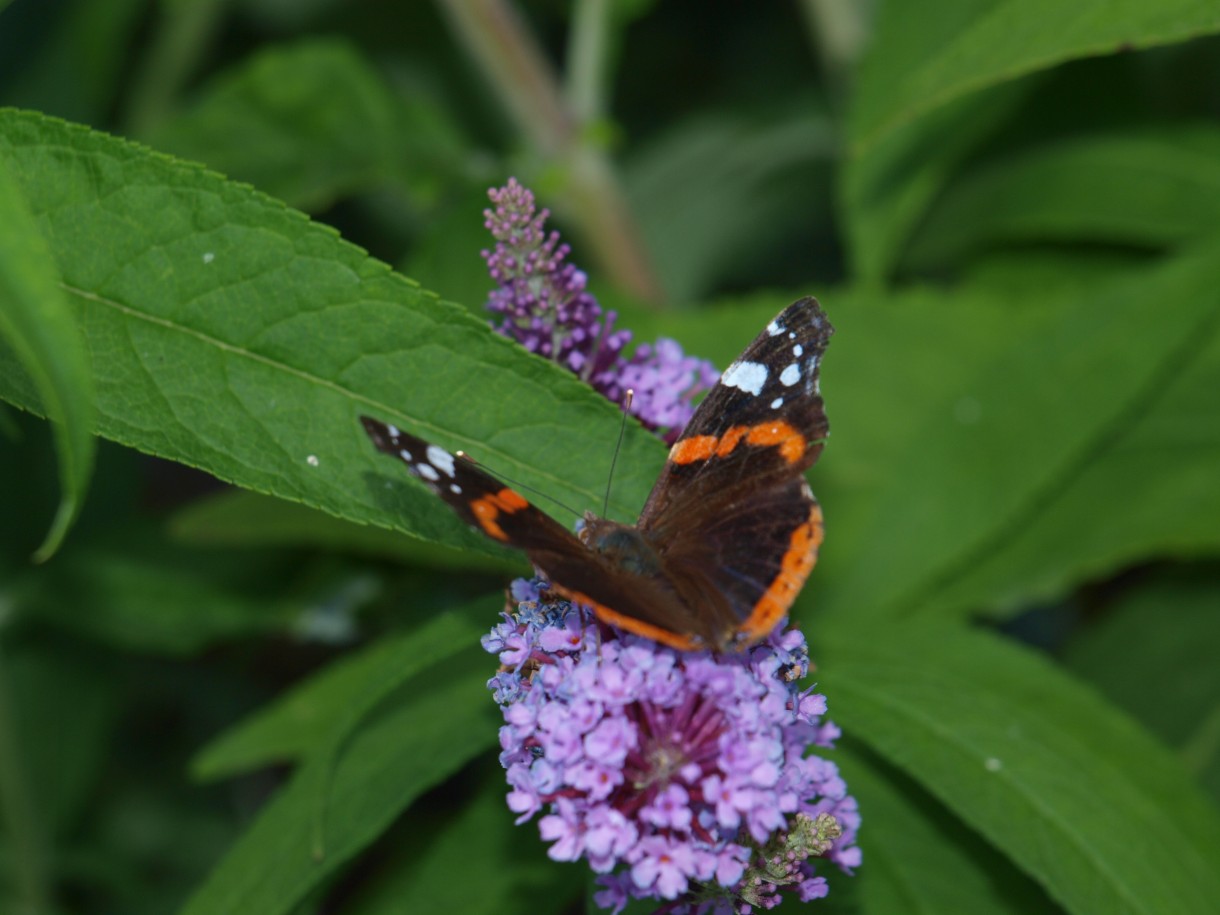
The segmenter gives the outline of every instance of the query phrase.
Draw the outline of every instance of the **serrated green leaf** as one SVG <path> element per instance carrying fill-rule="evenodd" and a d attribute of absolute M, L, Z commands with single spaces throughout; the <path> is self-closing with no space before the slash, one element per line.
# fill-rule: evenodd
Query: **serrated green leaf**
<path fill-rule="evenodd" d="M 1096 685 L 1118 706 L 1125 709 L 1177 750 L 1187 767 L 1198 777 L 1216 801 L 1220 802 L 1220 665 L 1216 664 L 1215 651 L 1220 642 L 1220 591 L 1214 574 L 1209 576 L 1205 567 L 1195 575 L 1163 576 L 1123 597 L 1100 622 L 1082 629 L 1065 650 L 1064 660 L 1067 666 Z"/>
<path fill-rule="evenodd" d="M 1035 4 L 1018 0 L 938 0 L 921 4 L 886 4 L 881 10 L 874 35 L 860 69 L 851 119 L 851 134 L 858 149 L 874 144 L 895 128 L 965 94 L 1074 59 L 1182 41 L 1220 30 L 1220 13 L 1210 0 L 1166 0 L 1156 3 L 1128 3 L 1120 5 L 1101 0 L 1065 5 L 1043 0 Z"/>
<path fill-rule="evenodd" d="M 264 808 L 256 822 L 236 844 L 182 909 L 183 915 L 210 915 L 217 912 L 256 912 L 267 915 L 291 912 L 296 904 L 378 836 L 419 795 L 477 755 L 495 745 L 498 715 L 486 687 L 490 658 L 478 647 L 459 652 L 417 675 L 381 704 L 380 710 L 346 740 L 338 760 L 317 755 L 298 771 L 290 784 Z M 320 809 L 322 853 L 315 847 Z M 321 785 L 327 788 L 322 809 L 315 792 Z"/>
<path fill-rule="evenodd" d="M 50 528 L 35 557 L 40 560 L 48 559 L 59 547 L 81 508 L 93 467 L 95 445 L 92 435 L 93 395 L 88 356 L 60 286 L 54 262 L 18 184 L 0 150 L 0 335 L 28 375 L 48 415 L 53 419 L 61 489 L 60 504 Z"/>
<path fill-rule="evenodd" d="M 489 468 L 579 509 L 600 504 L 619 422 L 617 409 L 570 374 L 490 331 L 485 323 L 429 294 L 305 218 L 250 189 L 119 140 L 34 114 L 0 111 L 0 145 L 49 241 L 92 354 L 102 434 L 132 447 L 189 464 L 244 487 L 312 505 L 349 520 L 395 527 L 426 539 L 485 550 L 489 547 L 402 469 L 373 450 L 357 424 L 360 413 L 371 413 L 454 449 L 462 448 Z M 624 442 L 611 505 L 614 516 L 633 517 L 664 460 L 663 445 L 631 424 Z M 0 394 L 33 409 L 38 398 L 22 372 L 0 358 Z"/>
<path fill-rule="evenodd" d="M 865 861 L 855 876 L 863 911 L 873 913 L 903 912 L 907 915 L 1022 915 L 1033 912 L 1048 913 L 1059 911 L 1037 885 L 947 811 L 914 781 L 849 740 L 832 754 L 864 816 L 859 841 Z M 831 898 L 837 896 L 848 877 L 830 872 Z"/>
<path fill-rule="evenodd" d="M 1220 317 L 1220 249 L 1213 244 L 1151 270 L 1139 280 L 1101 288 L 1089 297 L 1057 310 L 1041 306 L 1005 320 L 975 323 L 982 335 L 963 347 L 942 336 L 946 323 L 930 318 L 901 344 L 902 352 L 882 351 L 846 324 L 835 337 L 834 361 L 860 373 L 884 364 L 889 382 L 862 381 L 892 398 L 880 411 L 842 409 L 831 415 L 834 441 L 859 438 L 884 441 L 871 468 L 850 468 L 855 474 L 872 470 L 875 485 L 855 488 L 846 523 L 837 523 L 831 544 L 831 507 L 828 503 L 827 563 L 843 563 L 823 604 L 837 613 L 906 613 L 935 600 L 936 594 L 996 551 L 1099 458 L 1117 436 L 1183 372 Z M 909 367 L 915 359 L 941 362 L 923 378 Z M 825 371 L 828 401 L 836 371 L 828 354 Z M 988 301 L 966 291 L 962 304 Z M 1148 303 L 1157 303 L 1154 321 Z"/>
<path fill-rule="evenodd" d="M 482 570 L 525 573 L 529 567 L 522 557 L 507 551 L 504 557 L 459 550 L 401 535 L 384 529 L 352 523 L 300 504 L 241 490 L 230 490 L 195 502 L 175 514 L 169 525 L 173 536 L 184 543 L 202 546 L 245 547 L 308 547 L 361 555 L 390 558 L 419 567 Z"/>
<path fill-rule="evenodd" d="M 1189 915 L 1207 910 L 1220 895 L 1220 818 L 1174 757 L 1121 714 L 1040 657 L 993 637 L 945 625 L 895 623 L 882 627 L 826 627 L 814 640 L 820 680 L 836 723 L 908 773 L 1021 867 L 1071 913 Z"/>
<path fill-rule="evenodd" d="M 1046 241 L 1098 242 L 1153 247 L 1174 246 L 1220 229 L 1220 130 L 1210 124 L 1174 124 L 1152 131 L 1083 136 L 1051 143 L 985 164 L 956 182 L 930 211 L 903 258 L 907 265 L 923 269 L 948 263 L 990 245 Z"/>
<path fill-rule="evenodd" d="M 213 780 L 273 764 L 296 761 L 324 746 L 331 736 L 340 731 L 351 711 L 371 696 L 436 663 L 444 662 L 474 643 L 491 628 L 504 599 L 500 594 L 452 611 L 408 633 L 386 637 L 357 654 L 346 656 L 315 674 L 210 743 L 195 758 L 191 770 L 198 779 Z"/>

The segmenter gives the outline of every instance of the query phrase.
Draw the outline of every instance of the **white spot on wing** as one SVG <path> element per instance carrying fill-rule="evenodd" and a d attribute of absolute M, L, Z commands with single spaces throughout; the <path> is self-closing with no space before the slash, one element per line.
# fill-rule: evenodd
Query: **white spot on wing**
<path fill-rule="evenodd" d="M 426 452 L 427 460 L 438 469 L 446 475 L 450 477 L 454 477 L 454 459 L 452 455 L 435 445 L 429 445 Z"/>
<path fill-rule="evenodd" d="M 784 402 L 784 398 L 782 396 L 776 398 L 771 402 L 770 407 L 773 409 L 777 409 L 782 406 Z"/>
<path fill-rule="evenodd" d="M 789 387 L 797 383 L 801 377 L 801 373 L 798 365 L 794 363 L 786 367 L 780 376 L 780 380 L 783 385 Z"/>
<path fill-rule="evenodd" d="M 768 380 L 769 370 L 765 364 L 754 362 L 745 362 L 739 361 L 730 365 L 721 378 L 721 382 L 727 386 L 737 388 L 753 395 L 758 395 Z"/>
<path fill-rule="evenodd" d="M 767 326 L 767 331 L 770 336 L 775 336 L 783 332 L 786 329 L 775 320 L 772 320 Z"/>
<path fill-rule="evenodd" d="M 721 382 L 727 386 L 737 388 L 753 395 L 758 395 L 767 379 L 768 373 L 766 366 L 760 363 L 748 362 L 734 362 L 722 375 Z"/>
<path fill-rule="evenodd" d="M 401 434 L 400 430 L 396 426 L 392 425 L 388 425 L 387 428 L 392 438 L 398 438 Z"/>
<path fill-rule="evenodd" d="M 800 357 L 803 353 L 803 346 L 800 344 L 795 344 L 793 347 L 793 355 L 796 357 Z"/>
<path fill-rule="evenodd" d="M 462 490 L 460 486 L 456 484 L 452 484 L 448 487 L 453 494 L 461 494 Z"/>
<path fill-rule="evenodd" d="M 435 468 L 428 464 L 422 463 L 414 465 L 415 471 L 423 478 L 429 481 L 435 481 L 439 479 L 439 474 Z"/>
<path fill-rule="evenodd" d="M 399 450 L 399 454 L 403 459 L 409 463 L 414 463 L 414 459 L 412 454 L 408 450 L 404 448 Z"/>

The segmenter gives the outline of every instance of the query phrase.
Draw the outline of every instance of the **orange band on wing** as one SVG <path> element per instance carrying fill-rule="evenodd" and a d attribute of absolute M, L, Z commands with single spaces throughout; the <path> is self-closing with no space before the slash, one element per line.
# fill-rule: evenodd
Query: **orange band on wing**
<path fill-rule="evenodd" d="M 509 539 L 496 520 L 501 513 L 510 514 L 528 506 L 528 501 L 518 493 L 506 487 L 498 492 L 472 501 L 469 506 L 477 521 L 486 534 L 500 541 L 505 541 Z"/>
<path fill-rule="evenodd" d="M 782 420 L 774 420 L 752 426 L 733 426 L 719 436 L 694 436 L 679 441 L 671 448 L 669 459 L 673 464 L 684 465 L 706 460 L 714 457 L 725 457 L 732 453 L 743 441 L 750 445 L 778 448 L 781 457 L 788 463 L 795 463 L 805 454 L 807 446 L 806 438 L 793 426 Z"/>
<path fill-rule="evenodd" d="M 708 459 L 715 451 L 718 440 L 716 436 L 694 436 L 676 442 L 671 449 L 669 457 L 673 463 L 683 465 Z"/>
<path fill-rule="evenodd" d="M 751 614 L 737 630 L 743 641 L 750 642 L 765 637 L 788 612 L 815 564 L 818 549 L 823 537 L 822 513 L 818 505 L 813 505 L 808 520 L 793 532 L 788 549 L 782 558 L 780 572 L 756 604 Z"/>
<path fill-rule="evenodd" d="M 787 422 L 781 421 L 774 421 L 757 425 L 750 429 L 747 441 L 753 445 L 777 446 L 781 455 L 788 463 L 795 463 L 806 451 L 806 441 L 803 435 Z"/>
<path fill-rule="evenodd" d="M 570 600 L 589 606 L 601 621 L 621 629 L 653 640 L 679 650 L 697 650 L 705 647 L 700 640 L 692 636 L 674 633 L 660 627 L 623 614 L 593 600 L 583 593 L 566 588 L 552 581 L 552 587 Z"/>

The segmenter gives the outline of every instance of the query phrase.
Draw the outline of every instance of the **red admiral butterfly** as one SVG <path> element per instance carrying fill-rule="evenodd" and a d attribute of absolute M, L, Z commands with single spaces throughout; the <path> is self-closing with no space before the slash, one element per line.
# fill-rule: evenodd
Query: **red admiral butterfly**
<path fill-rule="evenodd" d="M 676 443 L 634 527 L 587 514 L 579 537 L 471 462 L 369 417 L 360 418 L 376 449 L 398 458 L 466 521 L 497 541 L 521 549 L 562 595 L 589 606 L 605 622 L 680 649 L 741 649 L 766 636 L 786 615 L 813 566 L 823 534 L 822 514 L 802 474 L 818 458 L 829 432 L 818 384 L 819 363 L 834 330 L 814 298 L 803 298 L 782 311 L 722 375 Z"/>

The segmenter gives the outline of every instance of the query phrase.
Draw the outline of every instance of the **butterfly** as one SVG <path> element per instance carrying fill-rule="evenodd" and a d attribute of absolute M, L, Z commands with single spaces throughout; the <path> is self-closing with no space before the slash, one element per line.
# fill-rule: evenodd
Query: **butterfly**
<path fill-rule="evenodd" d="M 366 415 L 360 420 L 376 449 L 398 459 L 468 523 L 496 541 L 522 550 L 562 596 L 590 607 L 601 621 L 681 650 L 740 650 L 767 636 L 785 618 L 814 565 L 823 536 L 823 515 L 803 475 L 821 454 L 829 429 L 819 388 L 819 368 L 833 329 L 815 298 L 802 298 L 781 312 L 722 374 L 669 452 L 668 459 L 635 525 L 624 524 L 588 513 L 578 536 L 468 459 Z"/>

